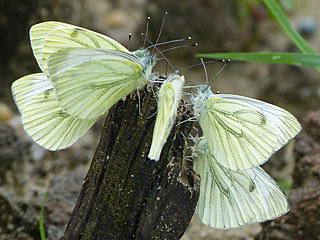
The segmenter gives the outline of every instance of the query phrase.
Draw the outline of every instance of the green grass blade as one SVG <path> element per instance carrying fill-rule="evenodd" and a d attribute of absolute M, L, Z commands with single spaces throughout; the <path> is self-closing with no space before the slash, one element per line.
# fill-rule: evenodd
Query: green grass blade
<path fill-rule="evenodd" d="M 239 61 L 259 62 L 275 64 L 284 64 L 300 66 L 320 67 L 320 55 L 316 54 L 291 53 L 287 52 L 268 52 L 250 53 L 246 52 L 242 53 L 237 53 L 234 52 L 230 53 L 200 53 L 195 56 L 197 57 L 206 58 L 223 59 L 227 59 Z"/>
<path fill-rule="evenodd" d="M 47 198 L 47 194 L 46 192 L 42 201 L 40 215 L 39 228 L 41 240 L 46 240 L 44 228 L 43 221 L 43 214 L 44 208 Z"/>
<path fill-rule="evenodd" d="M 312 54 L 317 53 L 292 26 L 289 21 L 284 12 L 279 5 L 275 0 L 262 0 L 263 2 L 282 27 L 286 33 L 299 49 L 304 53 L 310 53 Z"/>

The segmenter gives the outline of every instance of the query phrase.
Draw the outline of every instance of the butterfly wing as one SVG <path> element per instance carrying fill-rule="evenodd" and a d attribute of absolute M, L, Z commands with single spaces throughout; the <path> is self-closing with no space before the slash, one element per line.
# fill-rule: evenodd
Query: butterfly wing
<path fill-rule="evenodd" d="M 131 55 L 119 51 L 87 49 L 77 49 L 69 48 L 61 50 L 50 55 L 48 61 L 50 77 L 55 87 L 60 106 L 70 115 L 83 119 L 95 119 L 104 114 L 112 105 L 138 88 L 145 86 L 148 82 L 143 73 L 143 65 L 138 59 Z"/>
<path fill-rule="evenodd" d="M 40 145 L 50 150 L 56 150 L 66 148 L 72 144 L 87 132 L 89 128 L 93 125 L 96 120 L 82 120 L 71 116 L 63 111 L 58 103 L 53 87 L 51 83 L 44 74 L 39 73 L 25 76 L 13 82 L 12 87 L 12 93 L 16 104 L 21 114 L 24 128 L 29 135 Z"/>
<path fill-rule="evenodd" d="M 301 129 L 301 125 L 293 115 L 287 111 L 279 107 L 265 102 L 250 98 L 236 95 L 226 94 L 219 94 L 219 98 L 220 97 L 237 101 L 248 104 L 249 106 L 254 107 L 260 110 L 262 114 L 274 124 L 277 130 L 278 139 L 274 150 L 276 151 L 278 150 L 295 136 L 299 133 Z"/>
<path fill-rule="evenodd" d="M 40 94 L 48 91 L 54 88 L 51 82 L 46 78 L 44 74 L 40 73 L 36 73 L 38 74 L 31 74 L 23 77 L 13 82 L 12 87 L 12 94 L 19 111 L 21 113 L 25 111 L 25 107 L 28 105 L 31 100 Z"/>
<path fill-rule="evenodd" d="M 274 152 L 274 147 L 278 139 L 277 130 L 274 124 L 267 118 L 263 114 L 260 110 L 251 107 L 239 101 L 220 97 L 217 94 L 216 97 L 211 97 L 202 101 L 196 101 L 195 106 L 195 111 L 199 116 L 198 120 L 206 138 L 210 149 L 213 154 L 222 166 L 235 170 L 239 170 L 248 169 L 260 165 L 269 159 Z"/>
<path fill-rule="evenodd" d="M 194 161 L 194 170 L 201 175 L 200 195 L 197 206 L 196 211 L 202 222 L 211 227 L 216 228 L 227 229 L 240 227 L 247 223 L 262 222 L 276 218 L 288 212 L 289 208 L 288 202 L 286 196 L 276 182 L 260 167 L 250 169 L 241 171 L 232 171 L 221 166 L 213 155 L 209 154 L 209 150 L 203 144 L 207 142 L 203 141 L 196 145 L 195 151 L 197 156 Z"/>
<path fill-rule="evenodd" d="M 116 41 L 104 35 L 87 29 L 64 23 L 52 21 L 40 23 L 31 27 L 30 32 L 30 36 L 31 46 L 35 57 L 37 61 L 39 66 L 43 72 L 47 72 L 47 60 L 48 56 L 52 53 L 60 50 L 64 48 L 72 47 L 83 48 L 93 48 L 113 50 L 117 50 L 125 52 L 129 52 L 126 48 Z"/>
<path fill-rule="evenodd" d="M 180 100 L 181 100 L 182 88 L 184 84 L 184 77 L 176 74 L 171 74 L 168 78 L 162 85 L 159 94 L 158 111 L 156 121 L 154 128 L 151 147 L 148 156 L 150 159 L 158 161 L 160 157 L 161 151 L 170 133 L 177 114 L 177 110 Z"/>

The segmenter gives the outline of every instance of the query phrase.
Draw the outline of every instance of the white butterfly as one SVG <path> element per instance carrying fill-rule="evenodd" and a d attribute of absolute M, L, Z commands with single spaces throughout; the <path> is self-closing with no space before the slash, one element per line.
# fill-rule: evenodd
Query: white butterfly
<path fill-rule="evenodd" d="M 58 22 L 45 22 L 34 25 L 30 31 L 30 37 L 32 49 L 40 68 L 44 74 L 34 74 L 23 77 L 15 81 L 12 86 L 12 93 L 22 116 L 23 123 L 27 132 L 34 140 L 47 149 L 54 150 L 66 148 L 74 142 L 101 116 L 105 114 L 112 105 L 133 91 L 146 85 L 155 78 L 152 69 L 156 62 L 156 57 L 152 55 L 145 49 L 141 49 L 131 52 L 114 40 L 106 36 L 80 27 Z M 66 141 L 59 138 L 65 135 L 69 137 Z M 55 113 L 59 111 L 59 118 Z M 50 121 L 47 120 L 50 115 Z"/>
<path fill-rule="evenodd" d="M 212 153 L 206 140 L 202 137 L 196 144 L 193 151 L 194 163 L 194 169 L 201 176 L 200 195 L 196 209 L 196 213 L 205 224 L 211 227 L 216 228 L 227 229 L 240 227 L 247 223 L 262 222 L 276 218 L 288 212 L 289 208 L 288 202 L 284 193 L 275 181 L 260 167 L 239 171 L 235 171 L 225 168 L 218 162 L 216 157 Z"/>
<path fill-rule="evenodd" d="M 239 170 L 248 169 L 260 165 L 269 159 L 272 154 L 279 149 L 291 139 L 301 130 L 301 126 L 294 116 L 285 110 L 274 105 L 250 98 L 228 94 L 213 94 L 208 86 L 200 86 L 198 96 L 192 99 L 194 106 L 194 111 L 197 116 L 210 150 L 219 163 L 223 166 L 235 170 Z"/>
<path fill-rule="evenodd" d="M 178 106 L 181 100 L 182 89 L 185 81 L 183 76 L 173 73 L 167 79 L 161 86 L 161 88 L 159 92 L 158 111 L 153 133 L 152 144 L 148 156 L 150 159 L 158 161 L 160 157 L 161 151 L 170 133 L 176 117 L 177 111 Z"/>

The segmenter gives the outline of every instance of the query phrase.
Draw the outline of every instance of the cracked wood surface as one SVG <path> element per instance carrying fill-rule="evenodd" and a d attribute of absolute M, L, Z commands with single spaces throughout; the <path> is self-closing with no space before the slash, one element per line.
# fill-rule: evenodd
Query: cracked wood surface
<path fill-rule="evenodd" d="M 146 158 L 151 144 L 153 128 L 156 117 L 157 102 L 150 88 L 146 88 L 140 92 L 141 109 L 139 114 L 139 101 L 136 93 L 131 94 L 125 101 L 118 102 L 109 112 L 103 128 L 100 141 L 85 179 L 78 199 L 62 240 L 109 239 L 119 240 L 132 239 L 180 239 L 187 227 L 191 219 L 198 200 L 200 179 L 193 171 L 191 167 L 186 167 L 183 163 L 186 141 L 184 136 L 188 136 L 192 126 L 192 122 L 178 123 L 190 117 L 191 112 L 182 106 L 179 108 L 177 120 L 163 149 L 159 163 Z"/>

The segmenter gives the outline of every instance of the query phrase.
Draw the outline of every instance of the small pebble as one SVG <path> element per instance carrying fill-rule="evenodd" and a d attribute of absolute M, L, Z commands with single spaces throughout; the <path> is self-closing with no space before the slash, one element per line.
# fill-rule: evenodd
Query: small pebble
<path fill-rule="evenodd" d="M 307 17 L 300 20 L 298 28 L 300 33 L 305 36 L 306 36 L 310 37 L 314 35 L 317 29 L 317 25 L 314 19 L 310 17 Z"/>
<path fill-rule="evenodd" d="M 9 107 L 9 106 L 4 103 L 0 102 L 0 122 L 4 122 L 10 120 L 13 116 L 12 110 Z"/>

